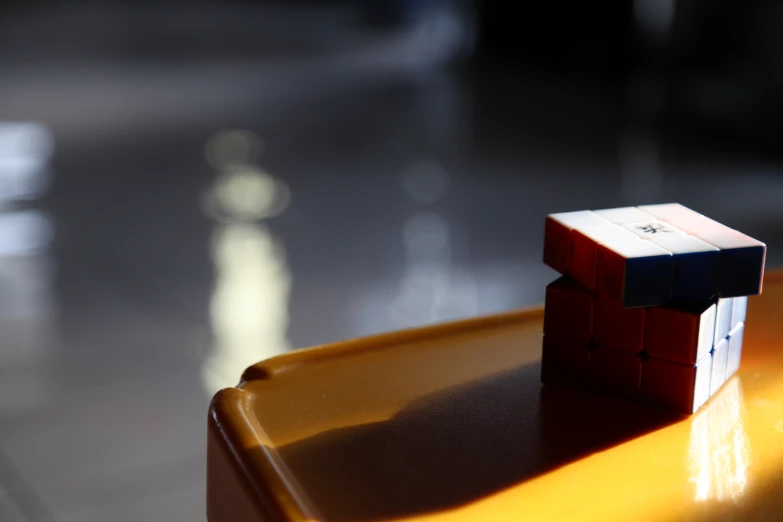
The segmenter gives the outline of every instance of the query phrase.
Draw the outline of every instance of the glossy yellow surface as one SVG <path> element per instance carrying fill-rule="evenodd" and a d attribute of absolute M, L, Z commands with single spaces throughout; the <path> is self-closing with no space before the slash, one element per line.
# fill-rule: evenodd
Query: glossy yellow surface
<path fill-rule="evenodd" d="M 538 309 L 359 340 L 287 354 L 249 368 L 240 387 L 222 391 L 214 398 L 210 418 L 208 512 L 210 522 L 237 520 L 559 520 L 651 520 L 783 520 L 783 273 L 766 278 L 763 296 L 750 298 L 742 370 L 694 416 L 680 417 L 622 400 L 573 390 L 543 388 L 539 385 L 542 310 Z"/>

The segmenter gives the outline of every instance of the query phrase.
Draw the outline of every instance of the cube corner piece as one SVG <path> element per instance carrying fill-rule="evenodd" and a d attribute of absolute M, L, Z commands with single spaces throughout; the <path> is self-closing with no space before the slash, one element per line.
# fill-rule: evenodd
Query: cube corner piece
<path fill-rule="evenodd" d="M 546 216 L 543 259 L 544 263 L 563 275 L 567 275 L 571 254 L 571 232 L 574 227 L 604 224 L 609 222 L 588 210 L 583 211 L 564 212 L 551 214 Z"/>
<path fill-rule="evenodd" d="M 708 356 L 714 344 L 714 336 L 716 316 L 716 305 L 711 302 L 683 306 L 663 306 L 650 308 L 647 313 L 644 344 L 645 351 L 651 357 L 693 366 Z"/>
<path fill-rule="evenodd" d="M 642 376 L 641 393 L 644 400 L 652 404 L 670 409 L 685 415 L 693 414 L 707 402 L 711 395 L 712 358 L 708 356 L 697 365 L 691 365 L 651 358 L 645 361 Z"/>
<path fill-rule="evenodd" d="M 699 231 L 694 234 L 704 241 L 719 248 L 719 272 L 717 284 L 717 292 L 720 297 L 727 298 L 756 295 L 761 294 L 766 256 L 766 245 L 742 233 L 720 224 L 716 224 Z"/>

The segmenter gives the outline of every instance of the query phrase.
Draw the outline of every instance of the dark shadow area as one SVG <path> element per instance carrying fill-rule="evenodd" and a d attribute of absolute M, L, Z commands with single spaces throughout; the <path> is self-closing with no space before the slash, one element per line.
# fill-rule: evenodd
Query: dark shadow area
<path fill-rule="evenodd" d="M 279 453 L 316 508 L 329 520 L 374 520 L 410 516 L 457 507 L 525 481 L 591 454 L 628 441 L 677 421 L 680 417 L 617 398 L 568 389 L 542 388 L 539 382 L 540 366 L 538 362 L 459 387 L 432 394 L 386 421 L 330 431 L 281 448 Z"/>

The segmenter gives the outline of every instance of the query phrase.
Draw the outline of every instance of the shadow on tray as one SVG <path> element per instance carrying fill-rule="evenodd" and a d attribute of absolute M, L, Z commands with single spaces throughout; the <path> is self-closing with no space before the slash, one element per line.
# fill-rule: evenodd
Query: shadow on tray
<path fill-rule="evenodd" d="M 680 416 L 616 398 L 577 390 L 542 387 L 539 378 L 541 365 L 537 362 L 427 396 L 385 421 L 328 431 L 278 449 L 280 454 L 312 501 L 326 518 L 352 521 L 386 519 L 440 511 L 469 503 L 594 453 L 620 444 L 680 420 Z"/>

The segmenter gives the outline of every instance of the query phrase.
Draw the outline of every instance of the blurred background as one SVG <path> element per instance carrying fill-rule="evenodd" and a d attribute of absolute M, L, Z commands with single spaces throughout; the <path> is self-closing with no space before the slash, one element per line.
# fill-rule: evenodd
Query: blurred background
<path fill-rule="evenodd" d="M 768 268 L 783 263 L 783 6 L 773 1 L 627 0 L 577 4 L 452 0 L 262 1 L 15 1 L 0 6 L 0 521 L 204 521 L 206 411 L 213 392 L 235 383 L 245 366 L 297 347 L 536 304 L 555 274 L 541 263 L 543 219 L 549 212 L 678 201 L 768 243 Z"/>

